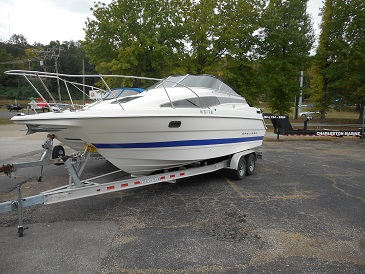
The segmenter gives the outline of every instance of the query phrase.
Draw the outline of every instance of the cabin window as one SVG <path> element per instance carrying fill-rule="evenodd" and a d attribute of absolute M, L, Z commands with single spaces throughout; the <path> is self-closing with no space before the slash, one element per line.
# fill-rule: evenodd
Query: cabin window
<path fill-rule="evenodd" d="M 132 97 L 123 97 L 116 100 L 111 103 L 111 104 L 115 104 L 126 103 L 130 101 L 134 100 L 138 98 L 140 98 L 143 96 L 132 96 L 134 97 L 130 96 Z"/>
<path fill-rule="evenodd" d="M 239 103 L 243 104 L 241 103 L 247 103 L 245 99 L 244 98 L 230 97 L 220 97 L 219 100 L 221 104 L 226 104 Z"/>
<path fill-rule="evenodd" d="M 195 97 L 187 99 L 174 101 L 172 102 L 175 108 L 203 108 L 215 106 L 220 104 L 220 103 L 217 97 L 211 96 L 207 96 L 209 97 Z M 172 107 L 171 103 L 169 102 L 161 105 L 161 107 Z"/>

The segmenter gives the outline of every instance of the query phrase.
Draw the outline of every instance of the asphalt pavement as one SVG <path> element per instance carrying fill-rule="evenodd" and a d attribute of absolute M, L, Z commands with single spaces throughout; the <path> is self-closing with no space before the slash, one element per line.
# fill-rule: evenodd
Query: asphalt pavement
<path fill-rule="evenodd" d="M 24 212 L 25 234 L 20 238 L 17 233 L 17 213 L 13 212 L 0 214 L 0 273 L 279 273 L 365 273 L 365 157 L 365 144 L 354 137 L 314 139 L 320 137 L 308 138 L 284 137 L 277 141 L 274 134 L 268 132 L 261 149 L 264 159 L 258 160 L 255 174 L 240 181 L 232 180 L 225 170 L 180 180 L 175 184 L 164 183 L 51 205 L 42 205 L 26 208 Z M 0 175 L 0 202 L 15 199 L 14 185 L 22 184 L 23 196 L 30 196 L 68 183 L 67 173 L 62 166 L 46 166 L 42 182 L 37 182 L 38 168 L 24 169 L 18 172 L 16 179 Z M 40 146 L 45 136 L 41 133 L 25 136 L 21 125 L 0 126 L 0 164 L 37 158 L 43 152 Z M 86 167 L 85 176 L 95 175 L 113 168 L 107 161 L 98 161 Z"/>

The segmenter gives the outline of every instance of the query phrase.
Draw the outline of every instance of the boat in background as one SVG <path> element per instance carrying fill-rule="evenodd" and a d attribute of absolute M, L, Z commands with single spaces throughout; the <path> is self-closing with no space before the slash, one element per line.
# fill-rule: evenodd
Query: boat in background
<path fill-rule="evenodd" d="M 29 108 L 36 113 L 41 110 L 43 112 L 48 111 L 50 110 L 50 106 L 48 104 L 45 99 L 41 98 L 37 98 L 31 97 L 30 100 L 31 100 L 28 104 Z"/>
<path fill-rule="evenodd" d="M 172 76 L 162 79 L 115 75 L 96 75 L 82 76 L 23 71 L 6 71 L 7 74 L 25 75 L 35 77 L 58 77 L 66 83 L 71 82 L 66 78 L 85 77 L 99 77 L 105 83 L 104 78 L 115 77 L 142 79 L 148 81 L 153 80 L 157 82 L 145 91 L 141 93 L 96 102 L 80 109 L 70 109 L 57 112 L 42 113 L 35 115 L 16 116 L 12 118 L 12 122 L 55 132 L 57 139 L 66 139 L 65 135 L 72 135 L 95 147 L 99 153 L 118 168 L 134 175 L 149 174 L 156 171 L 174 168 L 205 160 L 231 156 L 236 153 L 257 147 L 261 145 L 266 131 L 266 127 L 260 109 L 249 106 L 245 99 L 220 80 L 210 75 L 188 75 Z"/>

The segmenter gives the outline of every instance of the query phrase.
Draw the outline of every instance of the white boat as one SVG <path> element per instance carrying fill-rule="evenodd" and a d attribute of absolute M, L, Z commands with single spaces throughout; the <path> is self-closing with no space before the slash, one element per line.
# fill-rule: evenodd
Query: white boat
<path fill-rule="evenodd" d="M 64 134 L 71 134 L 96 147 L 98 152 L 118 168 L 132 174 L 148 174 L 155 171 L 179 167 L 192 163 L 231 155 L 238 152 L 257 147 L 261 145 L 265 134 L 266 128 L 260 109 L 248 105 L 245 99 L 220 80 L 210 75 L 185 75 L 181 76 L 171 76 L 159 81 L 142 93 L 98 102 L 78 110 L 58 112 L 43 113 L 35 115 L 17 116 L 12 118 L 12 122 L 40 127 L 44 129 L 59 130 L 55 133 L 57 138 L 65 138 Z"/>

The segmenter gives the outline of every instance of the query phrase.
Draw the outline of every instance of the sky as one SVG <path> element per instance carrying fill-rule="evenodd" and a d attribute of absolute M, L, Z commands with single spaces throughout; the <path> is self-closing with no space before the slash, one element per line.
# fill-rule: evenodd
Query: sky
<path fill-rule="evenodd" d="M 85 23 L 88 17 L 92 18 L 92 13 L 89 9 L 93 7 L 95 0 L 0 0 L 0 42 L 6 42 L 14 34 L 23 35 L 27 40 L 29 44 L 39 43 L 46 45 L 53 41 L 71 41 L 84 40 L 85 32 L 84 34 Z M 319 33 L 320 15 L 318 15 L 323 4 L 321 0 L 309 0 L 308 5 L 308 11 L 312 17 L 317 36 Z M 96 0 L 102 2 L 109 3 L 113 0 Z"/>

